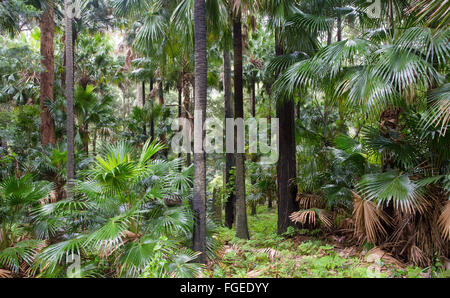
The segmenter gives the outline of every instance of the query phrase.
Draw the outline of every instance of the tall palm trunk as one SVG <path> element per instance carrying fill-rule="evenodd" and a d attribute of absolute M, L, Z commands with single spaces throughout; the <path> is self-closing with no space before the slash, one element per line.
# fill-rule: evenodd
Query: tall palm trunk
<path fill-rule="evenodd" d="M 205 0 L 194 0 L 194 33 L 195 45 L 194 49 L 195 53 L 195 103 L 194 136 L 194 185 L 193 202 L 194 222 L 193 245 L 194 250 L 202 254 L 198 257 L 199 262 L 206 263 L 206 156 L 202 145 L 205 134 L 203 128 L 206 112 L 207 86 L 207 63 L 206 40 L 206 15 Z"/>
<path fill-rule="evenodd" d="M 185 66 L 184 64 L 183 67 L 183 79 L 182 77 L 183 83 L 182 81 L 183 87 L 183 95 L 184 99 L 183 100 L 184 109 L 183 118 L 188 119 L 191 125 L 191 133 L 192 131 L 193 120 L 189 113 L 190 107 L 190 83 L 191 85 L 190 78 L 190 74 L 186 73 Z M 187 166 L 191 166 L 191 154 L 187 152 L 186 161 Z M 186 64 L 186 59 L 184 63 L 185 64 Z"/>
<path fill-rule="evenodd" d="M 230 53 L 224 46 L 223 52 L 224 74 L 224 83 L 225 113 L 225 118 L 233 118 L 233 103 L 232 92 L 231 69 L 231 62 Z M 232 191 L 225 200 L 225 225 L 231 229 L 234 221 L 235 213 L 235 193 L 236 192 Z M 226 153 L 224 183 L 226 188 L 230 181 L 232 168 L 235 166 L 234 153 Z"/>
<path fill-rule="evenodd" d="M 277 118 L 279 118 L 279 157 L 277 167 L 278 197 L 278 216 L 277 233 L 281 234 L 285 232 L 289 226 L 294 226 L 294 224 L 289 218 L 290 214 L 299 209 L 296 202 L 297 186 L 293 180 L 296 176 L 296 166 L 295 127 L 295 112 L 293 100 L 287 99 L 277 101 L 276 110 Z M 282 55 L 284 51 L 280 38 L 275 34 L 276 43 L 275 44 L 275 51 L 277 56 Z"/>
<path fill-rule="evenodd" d="M 251 86 L 250 90 L 251 96 L 251 115 L 254 119 L 256 116 L 256 78 L 253 76 L 251 79 Z M 251 203 L 251 215 L 256 215 L 257 211 L 257 203 L 259 203 L 255 200 L 254 199 Z M 252 162 L 256 163 L 257 161 L 257 156 L 256 154 L 252 154 L 251 158 Z M 255 181 L 255 180 L 252 176 L 251 179 L 251 185 L 254 185 Z"/>
<path fill-rule="evenodd" d="M 235 92 L 235 118 L 243 118 L 243 81 L 242 48 L 242 35 L 241 14 L 240 10 L 233 18 L 233 37 L 234 59 L 234 82 Z M 236 236 L 244 239 L 248 239 L 249 235 L 247 223 L 245 188 L 245 153 L 236 153 L 235 156 L 236 169 L 235 173 L 236 195 Z"/>
<path fill-rule="evenodd" d="M 142 81 L 142 106 L 145 112 L 145 110 L 145 81 Z M 143 122 L 143 133 L 146 137 L 147 133 L 147 124 L 144 120 Z"/>
<path fill-rule="evenodd" d="M 67 108 L 66 106 L 67 118 L 67 122 L 66 126 L 67 132 L 67 179 L 69 188 L 70 190 L 70 181 L 74 179 L 74 108 L 73 109 L 74 101 L 74 92 L 73 88 L 74 80 L 73 55 L 73 42 L 71 38 L 65 38 L 66 60 L 66 91 L 65 89 L 66 100 Z M 65 0 L 65 30 L 66 36 L 72 36 L 72 0 Z"/>
<path fill-rule="evenodd" d="M 151 114 L 150 123 L 150 131 L 151 141 L 153 142 L 155 138 L 154 131 L 154 121 L 153 112 L 154 102 L 153 98 L 150 98 L 151 110 L 152 116 Z M 150 81 L 150 93 L 152 93 L 153 89 L 153 78 L 151 78 Z"/>
<path fill-rule="evenodd" d="M 54 144 L 56 143 L 55 125 L 54 120 L 48 108 L 44 103 L 48 100 L 53 101 L 54 97 L 53 93 L 54 81 L 54 5 L 52 0 L 49 1 L 45 11 L 42 12 L 40 20 L 41 39 L 40 52 L 42 57 L 41 59 L 41 63 L 44 69 L 41 73 L 40 78 L 40 94 L 41 124 L 40 128 L 41 140 L 41 145 Z"/>
<path fill-rule="evenodd" d="M 164 99 L 163 86 L 162 77 L 160 77 L 160 79 L 157 83 L 158 93 L 157 100 L 158 106 L 159 104 L 162 108 L 164 105 Z M 160 137 L 160 142 L 165 145 L 167 145 L 166 133 L 161 133 L 159 137 Z M 167 149 L 163 149 L 162 151 L 163 155 L 167 157 L 168 155 L 168 151 Z"/>

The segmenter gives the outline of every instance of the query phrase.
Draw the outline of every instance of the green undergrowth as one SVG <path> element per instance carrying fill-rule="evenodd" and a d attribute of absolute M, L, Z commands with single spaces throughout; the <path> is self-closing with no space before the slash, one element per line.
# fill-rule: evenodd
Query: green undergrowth
<path fill-rule="evenodd" d="M 250 240 L 237 239 L 234 235 L 236 231 L 221 227 L 216 237 L 223 245 L 222 253 L 217 260 L 208 266 L 205 277 L 230 277 L 234 278 L 243 277 L 299 278 L 304 277 L 312 278 L 329 277 L 363 278 L 368 277 L 420 277 L 425 276 L 426 269 L 409 267 L 405 268 L 397 268 L 382 261 L 374 263 L 365 262 L 364 257 L 356 253 L 352 255 L 343 253 L 342 249 L 321 238 L 318 230 L 312 231 L 302 230 L 298 231 L 290 230 L 282 236 L 276 234 L 277 219 L 275 210 L 269 210 L 265 207 L 259 206 L 257 216 L 249 216 L 248 221 L 250 233 Z"/>

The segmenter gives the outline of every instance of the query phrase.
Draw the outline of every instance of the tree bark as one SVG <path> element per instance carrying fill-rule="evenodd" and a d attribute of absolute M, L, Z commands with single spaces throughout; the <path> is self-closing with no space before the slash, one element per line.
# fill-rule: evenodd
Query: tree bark
<path fill-rule="evenodd" d="M 289 218 L 291 214 L 299 209 L 296 200 L 297 187 L 294 181 L 296 175 L 295 121 L 294 108 L 294 104 L 292 100 L 288 99 L 278 100 L 276 107 L 276 113 L 279 120 L 279 157 L 277 167 L 278 199 L 278 216 L 277 233 L 281 234 L 285 232 L 289 226 L 296 226 Z M 282 43 L 276 32 L 275 37 L 275 51 L 277 56 L 282 55 L 284 51 Z"/>
<path fill-rule="evenodd" d="M 243 81 L 242 48 L 242 35 L 241 14 L 241 10 L 233 17 L 233 37 L 234 59 L 234 76 L 235 98 L 235 118 L 244 118 L 243 109 Z M 236 195 L 236 237 L 244 239 L 249 239 L 249 235 L 247 221 L 245 190 L 245 153 L 236 153 L 235 156 L 236 169 L 235 173 Z"/>
<path fill-rule="evenodd" d="M 144 112 L 145 110 L 145 81 L 142 81 L 142 105 Z M 147 125 L 145 121 L 143 121 L 143 133 L 146 137 L 147 133 Z"/>
<path fill-rule="evenodd" d="M 56 142 L 55 124 L 51 114 L 46 104 L 46 100 L 53 101 L 54 99 L 53 89 L 54 87 L 54 4 L 52 0 L 49 0 L 45 11 L 42 12 L 40 20 L 41 39 L 40 52 L 42 57 L 41 59 L 41 63 L 44 69 L 41 73 L 40 78 L 40 106 L 41 112 L 40 116 L 41 120 L 40 132 L 41 136 L 41 145 L 55 144 Z"/>
<path fill-rule="evenodd" d="M 188 119 L 191 125 L 191 133 L 192 135 L 193 120 L 189 112 L 190 110 L 190 87 L 191 81 L 190 77 L 191 77 L 189 73 L 186 73 L 185 67 L 183 64 L 183 99 L 184 110 L 183 117 L 186 119 Z M 186 161 L 186 166 L 190 166 L 192 162 L 191 159 L 191 154 L 187 152 Z M 185 61 L 184 64 L 186 63 Z"/>
<path fill-rule="evenodd" d="M 73 106 L 74 102 L 74 92 L 73 87 L 74 83 L 73 52 L 73 42 L 71 38 L 65 38 L 66 58 L 66 88 L 65 92 L 67 107 L 66 106 L 67 118 L 67 122 L 66 126 L 67 132 L 67 170 L 68 192 L 70 196 L 71 182 L 75 177 L 74 168 L 74 110 Z M 72 36 L 72 0 L 65 0 L 65 26 L 66 36 Z"/>
<path fill-rule="evenodd" d="M 206 39 L 206 15 L 205 0 L 194 0 L 194 37 L 195 43 L 194 47 L 195 57 L 195 110 L 197 119 L 194 119 L 194 182 L 193 203 L 194 221 L 193 244 L 194 250 L 201 253 L 198 258 L 198 262 L 206 263 L 206 155 L 202 147 L 205 134 L 203 127 L 206 114 L 207 86 L 207 62 Z M 198 116 L 202 117 L 199 120 Z"/>
<path fill-rule="evenodd" d="M 154 121 L 153 112 L 154 102 L 153 98 L 150 98 L 151 106 L 151 113 L 152 113 L 150 121 L 150 130 L 151 142 L 153 142 L 155 138 L 154 129 Z M 153 89 L 153 78 L 151 78 L 150 81 L 150 93 L 152 93 Z"/>
<path fill-rule="evenodd" d="M 221 225 L 222 221 L 222 207 L 221 201 L 218 197 L 217 194 L 217 190 L 218 189 L 214 188 L 212 196 L 212 205 L 213 217 L 215 221 L 217 224 Z"/>
<path fill-rule="evenodd" d="M 224 48 L 223 51 L 224 75 L 224 94 L 225 114 L 225 118 L 234 118 L 233 107 L 232 82 L 231 79 L 231 63 L 230 52 Z M 235 213 L 235 199 L 236 199 L 234 190 L 229 193 L 229 195 L 224 198 L 225 202 L 225 225 L 231 229 L 234 221 Z M 226 153 L 225 168 L 225 172 L 224 176 L 225 180 L 224 186 L 226 189 L 230 181 L 232 168 L 235 166 L 234 153 Z"/>

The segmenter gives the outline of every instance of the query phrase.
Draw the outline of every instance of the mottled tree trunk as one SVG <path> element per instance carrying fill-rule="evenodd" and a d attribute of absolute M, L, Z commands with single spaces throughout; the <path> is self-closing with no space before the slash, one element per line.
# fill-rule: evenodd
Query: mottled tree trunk
<path fill-rule="evenodd" d="M 230 52 L 224 48 L 223 51 L 224 75 L 224 90 L 225 118 L 234 118 L 233 107 L 233 103 L 231 71 L 231 63 Z M 225 225 L 231 229 L 234 221 L 235 213 L 235 193 L 233 190 L 228 196 L 224 198 L 225 202 Z M 229 183 L 231 176 L 231 172 L 230 172 L 235 165 L 234 154 L 232 153 L 226 153 L 224 181 L 224 187 L 226 188 Z"/>
<path fill-rule="evenodd" d="M 205 0 L 194 0 L 194 34 L 195 44 L 194 48 L 195 56 L 195 97 L 194 142 L 194 181 L 193 204 L 194 219 L 193 246 L 194 250 L 201 253 L 198 258 L 198 262 L 206 263 L 206 155 L 203 149 L 203 141 L 205 134 L 203 127 L 206 114 L 207 86 L 207 62 L 206 39 L 206 15 Z"/>
<path fill-rule="evenodd" d="M 53 1 L 48 1 L 48 5 L 41 15 L 40 19 L 41 41 L 40 50 L 42 58 L 41 59 L 41 63 L 44 68 L 40 76 L 40 94 L 41 124 L 40 128 L 41 140 L 41 145 L 56 144 L 55 124 L 51 114 L 46 104 L 46 100 L 53 101 L 54 97 L 53 93 L 54 83 L 54 6 Z"/>
<path fill-rule="evenodd" d="M 233 17 L 233 37 L 234 59 L 234 77 L 235 99 L 235 118 L 244 118 L 243 109 L 243 72 L 242 57 L 242 36 L 241 13 L 240 9 L 236 16 Z M 245 153 L 236 153 L 235 156 L 236 169 L 235 173 L 236 195 L 236 236 L 240 238 L 247 239 L 249 238 L 246 209 L 245 186 Z"/>
<path fill-rule="evenodd" d="M 65 42 L 66 54 L 66 88 L 65 93 L 66 99 L 67 125 L 66 123 L 67 135 L 67 177 L 69 194 L 70 196 L 71 182 L 75 177 L 74 168 L 74 110 L 73 106 L 74 102 L 74 92 L 73 88 L 74 82 L 73 53 L 73 42 L 71 38 L 66 38 Z M 72 36 L 72 0 L 65 0 L 65 28 L 66 36 Z"/>

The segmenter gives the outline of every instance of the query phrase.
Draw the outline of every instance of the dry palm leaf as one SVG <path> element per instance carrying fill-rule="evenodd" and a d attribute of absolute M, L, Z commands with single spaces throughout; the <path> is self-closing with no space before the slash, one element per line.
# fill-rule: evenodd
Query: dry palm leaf
<path fill-rule="evenodd" d="M 441 214 L 438 220 L 438 224 L 440 228 L 442 231 L 442 238 L 445 240 L 450 240 L 450 201 L 447 201 L 446 205 L 445 205 Z"/>
<path fill-rule="evenodd" d="M 375 244 L 387 236 L 386 230 L 384 226 L 386 224 L 390 224 L 390 219 L 388 215 L 383 211 L 376 206 L 372 201 L 365 200 L 358 195 L 354 192 L 352 192 L 354 197 L 354 206 L 353 215 L 355 219 L 355 233 L 366 237 L 368 241 Z"/>
<path fill-rule="evenodd" d="M 299 193 L 296 199 L 299 204 L 301 209 L 310 209 L 316 207 L 320 208 L 324 206 L 325 201 L 323 197 L 319 195 L 315 194 L 311 194 Z"/>
<path fill-rule="evenodd" d="M 0 278 L 12 278 L 11 271 L 3 269 L 0 269 Z"/>
<path fill-rule="evenodd" d="M 314 210 L 308 209 L 310 210 L 303 210 L 295 212 L 292 213 L 289 217 L 291 220 L 292 221 L 295 223 L 307 224 L 308 223 L 314 226 L 316 225 L 316 213 Z"/>

